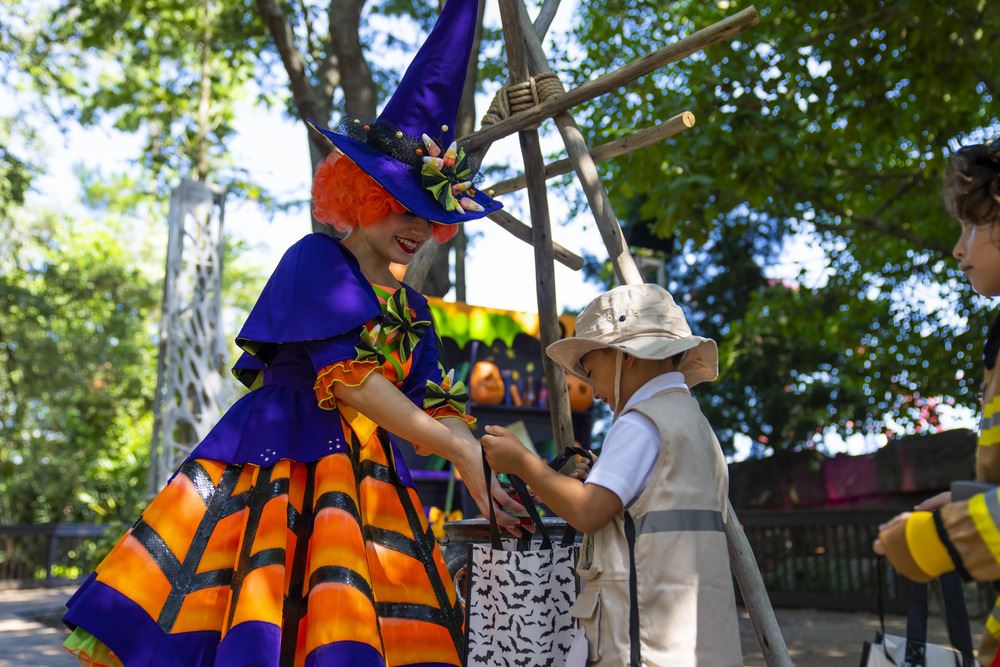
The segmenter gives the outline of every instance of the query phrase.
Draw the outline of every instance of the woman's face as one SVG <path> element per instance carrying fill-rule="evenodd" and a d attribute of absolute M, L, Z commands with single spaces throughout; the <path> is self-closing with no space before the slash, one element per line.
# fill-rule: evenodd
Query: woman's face
<path fill-rule="evenodd" d="M 370 251 L 382 259 L 404 265 L 409 264 L 416 253 L 431 236 L 433 223 L 407 212 L 401 213 L 392 212 L 385 218 L 376 224 L 366 227 L 359 226 L 352 230 L 352 235 L 357 234 L 363 238 Z"/>
<path fill-rule="evenodd" d="M 1000 296 L 1000 248 L 993 223 L 977 225 L 961 221 L 961 234 L 953 250 L 953 256 L 959 260 L 961 270 L 977 293 L 986 296 Z"/>

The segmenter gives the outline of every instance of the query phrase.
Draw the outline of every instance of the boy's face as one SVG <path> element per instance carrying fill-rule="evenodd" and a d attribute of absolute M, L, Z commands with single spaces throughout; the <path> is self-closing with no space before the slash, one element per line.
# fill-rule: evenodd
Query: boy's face
<path fill-rule="evenodd" d="M 613 411 L 617 408 L 610 402 L 614 400 L 615 388 L 615 352 L 609 349 L 598 349 L 588 353 L 581 358 L 581 364 L 587 375 L 587 380 L 593 388 L 595 397 L 609 405 Z"/>
<path fill-rule="evenodd" d="M 961 234 L 953 250 L 953 256 L 959 260 L 960 268 L 967 278 L 975 291 L 984 296 L 1000 296 L 1000 248 L 993 224 L 977 225 L 962 221 L 961 226 Z"/>

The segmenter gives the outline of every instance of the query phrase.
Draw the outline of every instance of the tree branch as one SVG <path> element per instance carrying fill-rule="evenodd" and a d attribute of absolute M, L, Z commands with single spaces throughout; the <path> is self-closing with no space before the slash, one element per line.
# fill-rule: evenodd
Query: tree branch
<path fill-rule="evenodd" d="M 360 20 L 365 0 L 331 0 L 328 10 L 330 42 L 337 59 L 340 76 L 340 85 L 344 93 L 344 116 L 372 119 L 375 115 L 377 102 L 377 91 L 371 71 L 364 56 L 360 41 Z"/>
<path fill-rule="evenodd" d="M 305 61 L 301 53 L 294 44 L 294 35 L 275 0 L 255 0 L 258 12 L 268 29 L 277 48 L 289 78 L 294 103 L 301 119 L 314 119 L 322 123 L 328 119 L 321 115 L 322 105 L 318 104 L 305 69 Z"/>
<path fill-rule="evenodd" d="M 946 257 L 950 256 L 951 247 L 941 241 L 928 238 L 886 221 L 879 216 L 891 203 L 903 195 L 913 184 L 906 184 L 891 198 L 880 206 L 875 215 L 868 216 L 857 214 L 831 202 L 816 196 L 816 193 L 805 192 L 798 188 L 792 187 L 786 182 L 778 182 L 782 189 L 796 197 L 797 201 L 810 202 L 817 208 L 844 219 L 858 228 L 869 232 L 896 239 L 904 239 L 918 248 L 939 253 Z M 810 222 L 816 229 L 828 231 L 846 237 L 853 231 L 848 226 L 826 223 L 817 219 Z"/>

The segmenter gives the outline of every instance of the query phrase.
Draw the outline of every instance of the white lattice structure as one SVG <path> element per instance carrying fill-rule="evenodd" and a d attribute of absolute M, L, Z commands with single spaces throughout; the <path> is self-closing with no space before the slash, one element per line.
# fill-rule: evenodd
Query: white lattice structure
<path fill-rule="evenodd" d="M 224 195 L 223 189 L 202 182 L 185 179 L 172 193 L 168 221 L 169 232 L 160 337 L 157 383 L 154 405 L 154 427 L 151 447 L 150 494 L 156 493 L 191 450 L 211 429 L 232 397 L 233 388 L 225 368 L 226 362 L 225 346 L 222 336 L 221 303 L 223 241 Z"/>

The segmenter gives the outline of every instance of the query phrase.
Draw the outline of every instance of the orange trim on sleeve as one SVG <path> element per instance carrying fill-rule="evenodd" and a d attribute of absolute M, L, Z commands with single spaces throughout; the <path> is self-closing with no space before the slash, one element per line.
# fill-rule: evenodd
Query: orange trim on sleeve
<path fill-rule="evenodd" d="M 458 418 L 464 421 L 470 428 L 474 427 L 477 421 L 475 418 L 468 414 L 455 409 L 453 406 L 445 404 L 437 407 L 425 410 L 427 414 L 436 419 L 454 418 Z"/>
<path fill-rule="evenodd" d="M 335 410 L 337 406 L 334 391 L 334 384 L 340 383 L 350 387 L 360 386 L 374 372 L 384 373 L 382 366 L 374 360 L 350 360 L 335 363 L 324 367 L 318 372 L 314 387 L 319 408 L 326 410 Z"/>

